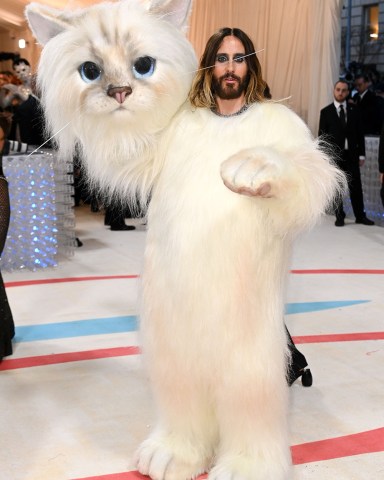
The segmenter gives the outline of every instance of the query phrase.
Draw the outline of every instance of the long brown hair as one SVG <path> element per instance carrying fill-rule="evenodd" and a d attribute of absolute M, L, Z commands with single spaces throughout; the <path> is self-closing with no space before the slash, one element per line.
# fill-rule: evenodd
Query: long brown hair
<path fill-rule="evenodd" d="M 252 40 L 241 29 L 225 27 L 213 34 L 208 41 L 204 52 L 200 60 L 199 69 L 193 81 L 191 89 L 189 93 L 189 99 L 192 105 L 196 107 L 204 107 L 211 108 L 215 107 L 215 101 L 212 86 L 213 68 L 209 68 L 215 65 L 217 52 L 223 40 L 227 36 L 235 36 L 240 40 L 244 47 L 246 56 L 245 59 L 248 69 L 247 87 L 245 93 L 245 102 L 248 104 L 264 100 L 264 92 L 266 87 L 266 83 L 262 77 L 261 66 L 255 52 L 255 49 Z"/>

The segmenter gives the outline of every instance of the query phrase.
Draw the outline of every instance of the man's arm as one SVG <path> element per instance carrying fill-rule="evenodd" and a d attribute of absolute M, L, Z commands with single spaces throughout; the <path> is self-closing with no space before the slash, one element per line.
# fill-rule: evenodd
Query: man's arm
<path fill-rule="evenodd" d="M 327 113 L 325 108 L 321 110 L 320 114 L 319 127 L 318 136 L 319 136 L 330 133 L 329 132 L 329 127 L 327 119 Z"/>
<path fill-rule="evenodd" d="M 379 171 L 381 175 L 381 180 L 384 173 L 384 126 L 383 126 L 380 137 L 379 146 L 378 159 L 379 167 Z"/>

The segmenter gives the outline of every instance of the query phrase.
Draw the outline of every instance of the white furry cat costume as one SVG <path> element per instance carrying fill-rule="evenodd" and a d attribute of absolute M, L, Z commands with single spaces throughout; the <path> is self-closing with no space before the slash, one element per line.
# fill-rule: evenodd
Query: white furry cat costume
<path fill-rule="evenodd" d="M 243 114 L 230 118 L 219 117 L 207 109 L 193 109 L 185 102 L 195 66 L 195 58 L 191 47 L 181 32 L 187 21 L 191 2 L 185 0 L 158 1 L 130 0 L 121 3 L 97 5 L 74 13 L 61 13 L 33 3 L 27 8 L 27 17 L 36 36 L 44 46 L 38 77 L 50 130 L 56 135 L 62 156 L 71 155 L 76 144 L 81 150 L 91 178 L 105 188 L 134 196 L 137 189 L 144 195 L 152 187 L 143 278 L 143 304 L 141 319 L 145 355 L 159 412 L 158 427 L 137 451 L 138 470 L 156 480 L 187 480 L 209 470 L 209 480 L 284 480 L 290 478 L 290 452 L 287 431 L 286 337 L 283 322 L 284 293 L 292 240 L 298 232 L 313 224 L 324 211 L 343 179 L 318 146 L 302 121 L 286 107 L 273 103 L 255 103 Z"/>

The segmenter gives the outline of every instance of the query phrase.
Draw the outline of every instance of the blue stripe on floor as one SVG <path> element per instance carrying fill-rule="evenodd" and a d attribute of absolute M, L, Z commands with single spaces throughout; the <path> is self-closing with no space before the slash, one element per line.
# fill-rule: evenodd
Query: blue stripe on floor
<path fill-rule="evenodd" d="M 136 331 L 138 327 L 138 320 L 136 316 L 119 316 L 113 317 L 81 320 L 55 323 L 16 327 L 16 331 L 15 342 L 28 342 L 64 338 L 120 333 Z M 286 305 L 286 314 L 306 313 L 355 305 L 369 302 L 369 300 L 356 300 L 352 301 L 315 302 L 297 303 L 290 303 Z"/>
<path fill-rule="evenodd" d="M 312 312 L 338 308 L 367 303 L 371 300 L 354 300 L 352 301 L 336 301 L 316 302 L 294 303 L 290 303 L 286 305 L 285 312 L 287 315 L 291 314 Z"/>
<path fill-rule="evenodd" d="M 96 335 L 129 332 L 137 330 L 138 324 L 136 316 L 120 316 L 116 317 L 102 318 L 55 323 L 16 327 L 16 331 L 15 342 L 27 342 L 52 339 L 65 338 Z"/>

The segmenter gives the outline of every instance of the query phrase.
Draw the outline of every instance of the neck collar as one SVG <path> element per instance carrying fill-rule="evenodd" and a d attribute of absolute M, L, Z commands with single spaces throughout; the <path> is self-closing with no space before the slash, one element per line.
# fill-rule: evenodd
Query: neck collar
<path fill-rule="evenodd" d="M 233 113 L 229 114 L 223 114 L 219 112 L 216 108 L 212 108 L 211 110 L 215 115 L 226 118 L 232 117 L 240 115 L 246 111 L 249 107 L 249 105 L 248 104 L 244 104 L 239 110 Z"/>

